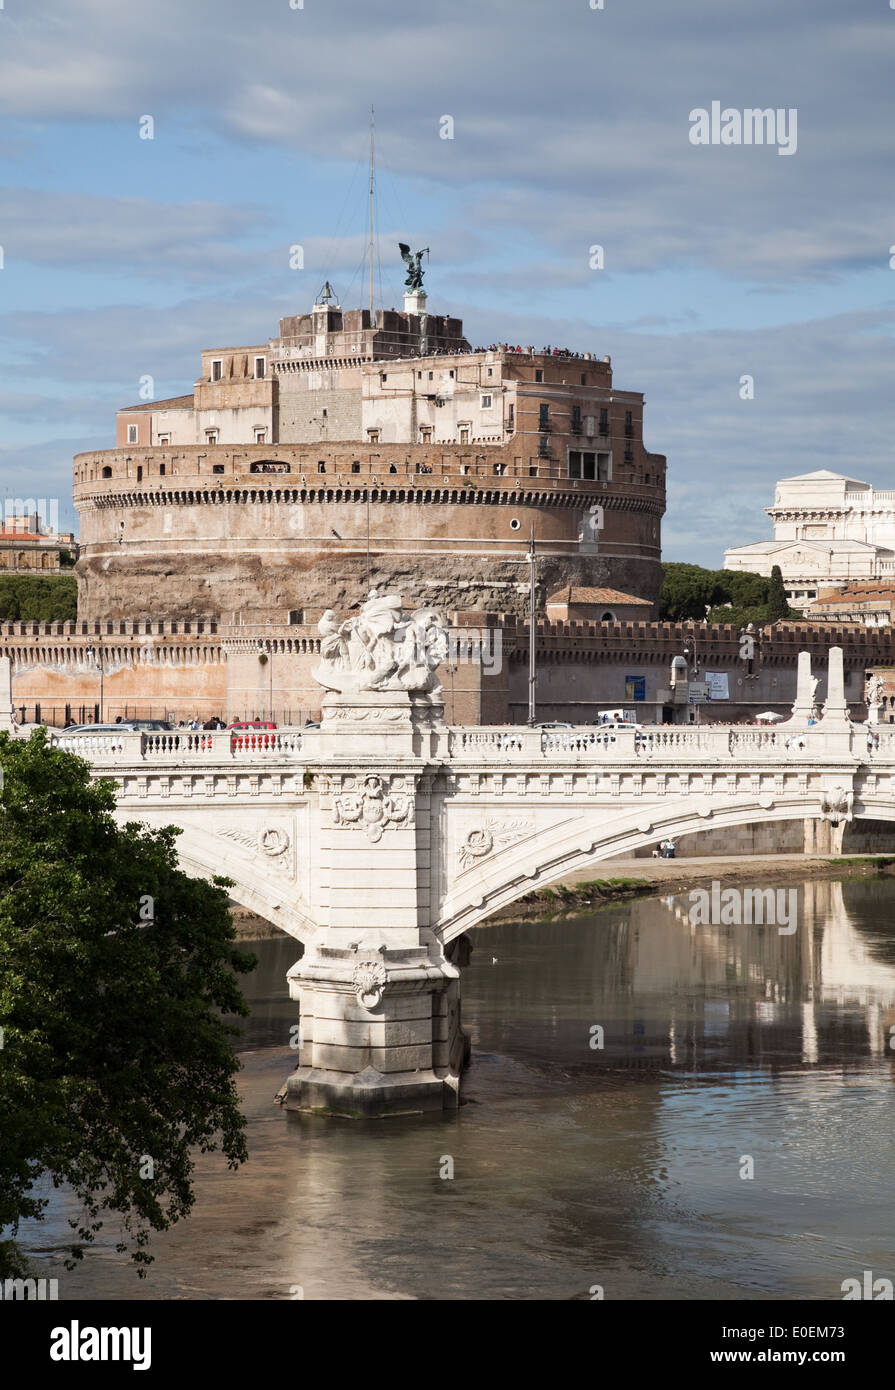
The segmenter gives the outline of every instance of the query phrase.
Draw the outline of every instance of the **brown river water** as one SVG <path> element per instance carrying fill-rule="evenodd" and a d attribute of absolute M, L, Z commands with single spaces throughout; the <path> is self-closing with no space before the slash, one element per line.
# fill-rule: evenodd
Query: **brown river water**
<path fill-rule="evenodd" d="M 296 1061 L 287 1039 L 297 1017 L 284 978 L 298 951 L 288 938 L 250 944 L 261 965 L 243 984 L 253 1009 L 245 1024 L 240 1085 L 249 1126 L 250 1160 L 234 1173 L 215 1155 L 198 1157 L 195 1211 L 177 1227 L 152 1239 L 155 1263 L 140 1282 L 106 1232 L 73 1274 L 60 1264 L 70 1206 L 56 1193 L 47 1221 L 22 1228 L 36 1273 L 59 1278 L 59 1299 L 589 1299 L 598 1284 L 607 1299 L 841 1299 L 841 1281 L 866 1271 L 895 1280 L 895 883 L 857 879 L 799 885 L 797 931 L 755 926 L 693 925 L 688 893 L 610 906 L 590 916 L 485 926 L 473 932 L 474 957 L 463 975 L 463 1012 L 474 1050 L 458 1113 L 365 1123 L 294 1115 L 275 1105 L 273 1097 Z"/>

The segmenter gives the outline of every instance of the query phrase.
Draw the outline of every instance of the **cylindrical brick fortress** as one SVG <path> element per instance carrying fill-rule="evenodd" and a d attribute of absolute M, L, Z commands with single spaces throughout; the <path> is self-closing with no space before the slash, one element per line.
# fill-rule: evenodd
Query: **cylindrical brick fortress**
<path fill-rule="evenodd" d="M 649 481 L 600 482 L 547 475 L 548 469 L 513 459 L 508 448 L 476 454 L 460 445 L 371 447 L 350 442 L 338 445 L 275 445 L 116 449 L 76 456 L 74 499 L 81 519 L 81 555 L 77 567 L 80 616 L 88 620 L 150 617 L 231 619 L 234 613 L 254 622 L 282 621 L 287 613 L 353 605 L 375 584 L 397 589 L 420 602 L 453 608 L 465 592 L 469 606 L 509 612 L 526 611 L 529 575 L 525 564 L 532 525 L 537 545 L 541 597 L 565 584 L 608 586 L 654 600 L 660 588 L 660 525 L 665 503 L 664 471 L 655 455 L 644 454 Z"/>

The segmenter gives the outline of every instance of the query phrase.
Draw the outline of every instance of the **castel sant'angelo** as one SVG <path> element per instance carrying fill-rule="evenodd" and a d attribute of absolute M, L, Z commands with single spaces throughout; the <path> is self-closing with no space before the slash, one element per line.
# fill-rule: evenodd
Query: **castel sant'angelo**
<path fill-rule="evenodd" d="M 523 722 L 529 714 L 529 554 L 533 535 L 537 580 L 536 689 L 539 717 L 583 722 L 624 701 L 660 723 L 692 719 L 685 683 L 669 681 L 673 662 L 727 674 L 729 697 L 713 707 L 719 717 L 742 717 L 792 699 L 797 651 L 808 646 L 820 664 L 843 634 L 829 626 L 767 632 L 752 666 L 743 669 L 737 629 L 656 622 L 661 580 L 661 525 L 666 500 L 666 460 L 643 446 L 643 395 L 615 388 L 608 356 L 521 344 L 470 345 L 457 318 L 429 313 L 417 254 L 402 246 L 409 271 L 403 310 L 342 309 L 326 283 L 309 312 L 281 319 L 278 336 L 263 344 L 205 350 L 193 394 L 124 408 L 118 413 L 116 447 L 75 457 L 74 496 L 81 523 L 76 622 L 6 624 L 0 632 L 0 655 L 9 657 L 17 717 L 54 723 L 124 717 L 265 718 L 291 724 L 319 714 L 323 692 L 313 675 L 321 657 L 321 618 L 331 608 L 340 619 L 359 609 L 370 590 L 402 596 L 408 610 L 439 609 L 453 628 L 451 656 L 440 672 L 449 723 Z M 892 659 L 888 637 L 863 630 L 847 633 L 847 677 L 857 691 L 867 668 Z"/>
<path fill-rule="evenodd" d="M 527 605 L 526 555 L 533 526 L 544 592 L 567 585 L 611 588 L 653 602 L 661 586 L 660 527 L 665 505 L 665 459 L 643 447 L 643 395 L 614 388 L 609 357 L 505 345 L 472 349 L 458 319 L 428 313 L 424 290 L 408 289 L 402 311 L 342 310 L 326 285 L 309 313 L 282 318 L 278 335 L 264 344 L 206 350 L 192 394 L 120 410 L 115 448 L 76 456 L 73 495 L 80 518 L 79 618 L 213 620 L 219 623 L 296 623 L 357 604 L 372 585 L 408 594 L 432 606 L 519 612 Z"/>
<path fill-rule="evenodd" d="M 73 498 L 81 521 L 76 623 L 9 626 L 2 649 L 11 658 L 15 704 L 49 721 L 134 716 L 303 718 L 318 711 L 322 692 L 311 675 L 320 653 L 319 621 L 326 610 L 356 611 L 371 589 L 401 595 L 409 608 L 439 608 L 467 638 L 480 659 L 452 658 L 447 715 L 459 723 L 525 718 L 531 537 L 537 564 L 541 700 L 554 717 L 592 714 L 595 700 L 616 699 L 615 676 L 594 688 L 595 662 L 611 625 L 617 662 L 639 653 L 661 589 L 661 527 L 666 495 L 665 459 L 643 445 L 643 394 L 614 387 L 609 356 L 522 344 L 471 345 L 458 318 L 429 312 L 418 252 L 400 246 L 408 271 L 403 309 L 343 309 L 326 283 L 308 312 L 281 318 L 277 335 L 263 344 L 206 349 L 192 394 L 120 409 L 115 447 L 76 456 Z M 669 633 L 655 651 L 660 663 L 679 636 Z"/>

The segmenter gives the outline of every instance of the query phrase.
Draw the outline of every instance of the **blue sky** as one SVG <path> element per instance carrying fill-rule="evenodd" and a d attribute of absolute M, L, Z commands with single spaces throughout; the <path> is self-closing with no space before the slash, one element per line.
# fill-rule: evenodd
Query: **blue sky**
<path fill-rule="evenodd" d="M 663 532 L 665 557 L 720 566 L 724 547 L 765 537 L 775 478 L 826 466 L 891 488 L 895 302 L 891 73 L 895 47 L 895 12 L 885 0 L 754 0 L 748 6 L 711 0 L 577 0 L 483 0 L 422 7 L 407 0 L 310 0 L 293 10 L 288 0 L 128 3 L 112 0 L 6 0 L 0 15 L 0 246 L 0 473 L 4 495 L 58 497 L 61 522 L 72 525 L 71 460 L 76 450 L 112 444 L 115 408 L 137 400 L 141 376 L 152 375 L 158 398 L 191 390 L 203 347 L 267 341 L 282 314 L 305 310 L 326 277 L 347 305 L 363 302 L 368 110 L 375 104 L 378 149 L 379 303 L 400 305 L 403 274 L 395 241 L 433 248 L 427 278 L 431 309 L 463 315 L 469 339 L 561 344 L 612 356 L 617 385 L 646 392 L 645 444 L 669 457 L 669 505 Z M 782 157 L 774 146 L 693 146 L 689 113 L 718 99 L 724 108 L 771 107 L 797 110 L 798 150 Z M 289 245 L 304 246 L 305 270 L 289 270 Z M 605 270 L 589 269 L 591 245 L 604 246 Z M 739 378 L 754 376 L 755 400 L 740 400 Z M 141 116 L 153 116 L 154 139 L 139 139 Z M 444 115 L 454 119 L 453 140 L 439 138 Z"/>

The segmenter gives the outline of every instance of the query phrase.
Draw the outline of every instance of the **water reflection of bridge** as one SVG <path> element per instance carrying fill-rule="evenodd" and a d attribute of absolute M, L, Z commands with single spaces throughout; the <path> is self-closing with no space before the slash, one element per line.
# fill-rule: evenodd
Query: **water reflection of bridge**
<path fill-rule="evenodd" d="M 861 931 L 848 909 L 849 892 L 860 891 L 860 885 L 824 880 L 798 883 L 796 929 L 790 936 L 779 932 L 776 925 L 693 923 L 689 891 L 635 904 L 631 914 L 634 933 L 631 964 L 631 989 L 641 996 L 660 986 L 667 989 L 691 980 L 695 970 L 702 981 L 707 1003 L 705 1022 L 708 1036 L 727 1035 L 734 1023 L 774 1023 L 779 1046 L 783 1027 L 793 1045 L 799 1033 L 802 1062 L 815 1063 L 821 1058 L 824 1027 L 837 1035 L 830 1038 L 830 1057 L 839 1057 L 843 1028 L 850 1033 L 849 1046 L 858 1052 L 880 1057 L 887 1049 L 890 1025 L 895 1024 L 895 960 L 884 958 L 878 946 Z M 668 1059 L 674 1064 L 679 1060 L 680 1032 L 672 1021 Z M 670 917 L 679 929 L 672 934 L 663 929 Z M 857 1018 L 863 1019 L 862 1038 L 854 1036 Z"/>

